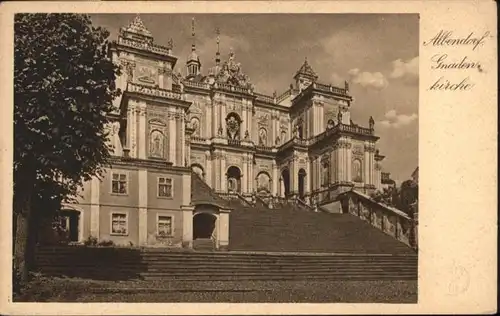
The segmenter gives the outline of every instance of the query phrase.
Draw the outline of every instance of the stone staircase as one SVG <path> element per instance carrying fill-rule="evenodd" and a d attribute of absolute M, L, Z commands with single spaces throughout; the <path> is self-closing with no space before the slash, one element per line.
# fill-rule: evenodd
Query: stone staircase
<path fill-rule="evenodd" d="M 193 241 L 193 249 L 199 251 L 211 251 L 215 250 L 215 244 L 213 240 L 208 238 L 199 238 L 194 240 Z"/>
<path fill-rule="evenodd" d="M 160 249 L 97 248 L 87 247 L 67 246 L 63 247 L 39 248 L 36 253 L 37 270 L 47 275 L 100 279 L 105 280 L 127 280 L 131 279 L 154 280 L 228 280 L 233 281 L 256 280 L 417 280 L 417 258 L 415 254 L 399 255 L 351 254 L 307 254 L 208 252 L 177 252 Z"/>
<path fill-rule="evenodd" d="M 246 251 L 308 252 L 363 254 L 412 254 L 416 252 L 411 248 L 355 216 L 348 214 L 315 213 L 291 207 L 291 208 L 276 209 L 236 208 L 230 214 L 229 236 L 229 250 Z"/>

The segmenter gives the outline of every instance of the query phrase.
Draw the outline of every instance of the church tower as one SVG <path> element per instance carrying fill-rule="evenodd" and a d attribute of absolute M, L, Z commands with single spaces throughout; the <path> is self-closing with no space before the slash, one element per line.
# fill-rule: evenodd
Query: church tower
<path fill-rule="evenodd" d="M 192 45 L 191 52 L 188 56 L 186 65 L 187 67 L 187 74 L 186 78 L 189 80 L 194 78 L 201 73 L 201 63 L 198 56 L 196 51 L 195 34 L 195 21 L 193 17 L 192 22 L 192 41 L 193 41 Z"/>
<path fill-rule="evenodd" d="M 295 75 L 294 78 L 296 82 L 296 88 L 300 91 L 301 91 L 307 88 L 307 87 L 318 79 L 318 77 L 312 68 L 309 64 L 306 57 L 304 62 L 300 68 Z"/>

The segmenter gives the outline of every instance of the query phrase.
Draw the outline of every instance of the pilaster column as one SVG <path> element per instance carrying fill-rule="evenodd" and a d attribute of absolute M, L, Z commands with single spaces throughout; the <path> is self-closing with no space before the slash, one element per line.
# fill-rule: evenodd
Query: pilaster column
<path fill-rule="evenodd" d="M 205 131 L 204 136 L 202 131 L 201 135 L 202 137 L 206 137 L 209 138 L 213 136 L 212 130 L 213 130 L 212 118 L 213 116 L 212 112 L 213 110 L 213 106 L 212 104 L 207 102 L 207 106 L 205 108 L 205 117 L 201 119 L 202 125 L 204 120 L 205 122 Z"/>
<path fill-rule="evenodd" d="M 221 189 L 221 178 L 225 177 L 226 176 L 222 173 L 220 159 L 221 154 L 217 151 L 213 153 L 212 159 L 212 163 L 214 167 L 213 174 L 212 172 L 213 177 L 213 181 L 215 190 L 220 191 Z"/>
<path fill-rule="evenodd" d="M 242 185 L 241 192 L 245 194 L 246 192 L 247 194 L 249 190 L 248 189 L 249 178 L 253 177 L 249 174 L 249 169 L 247 164 L 248 162 L 248 158 L 246 154 L 245 153 L 242 159 L 242 174 L 243 172 L 242 178 L 242 182 L 241 180 Z"/>
<path fill-rule="evenodd" d="M 306 194 L 310 194 L 311 193 L 312 183 L 311 183 L 313 178 L 312 176 L 311 167 L 311 163 L 309 160 L 309 158 L 306 158 L 306 174 L 307 172 L 305 179 L 305 192 Z"/>
<path fill-rule="evenodd" d="M 215 187 L 213 182 L 212 181 L 212 161 L 210 153 L 211 152 L 207 150 L 208 151 L 205 151 L 205 158 L 206 163 L 205 168 L 205 181 L 213 188 Z"/>
<path fill-rule="evenodd" d="M 136 140 L 137 132 L 137 116 L 136 109 L 135 105 L 131 105 L 129 108 L 128 113 L 128 124 L 129 122 L 128 131 L 128 144 L 130 151 L 129 150 L 130 157 L 135 158 L 137 158 L 137 138 Z"/>
<path fill-rule="evenodd" d="M 376 183 L 375 178 L 375 172 L 376 174 L 375 167 L 375 151 L 374 147 L 371 147 L 370 154 L 370 171 L 371 176 L 370 181 L 371 179 L 370 184 L 374 185 Z"/>
<path fill-rule="evenodd" d="M 220 118 L 222 123 L 223 130 L 223 134 L 224 136 L 227 135 L 227 128 L 225 120 L 226 118 L 226 105 L 224 102 L 220 107 L 221 114 Z"/>
<path fill-rule="evenodd" d="M 249 193 L 253 193 L 254 189 L 254 172 L 253 161 L 253 157 L 251 154 L 248 156 L 247 167 L 249 176 L 248 179 L 248 185 L 247 189 Z"/>
<path fill-rule="evenodd" d="M 278 168 L 277 164 L 273 162 L 272 167 L 272 194 L 273 196 L 277 196 L 278 192 L 278 186 L 279 182 L 278 173 Z"/>
<path fill-rule="evenodd" d="M 191 202 L 191 175 L 189 174 L 183 174 L 182 177 L 182 205 L 189 205 Z"/>
<path fill-rule="evenodd" d="M 364 179 L 363 183 L 365 184 L 369 184 L 370 182 L 370 155 L 369 148 L 365 143 L 364 162 Z"/>
<path fill-rule="evenodd" d="M 347 155 L 347 166 L 346 164 L 347 181 L 352 181 L 352 170 L 351 166 L 352 162 L 352 152 L 351 147 L 352 147 L 350 143 L 346 144 L 348 145 L 346 149 Z"/>
<path fill-rule="evenodd" d="M 298 193 L 298 183 L 299 185 L 298 176 L 298 162 L 297 160 L 298 158 L 294 156 L 292 163 L 292 168 L 293 172 L 291 175 L 291 179 L 293 179 L 292 184 L 293 182 L 292 190 L 290 191 L 294 192 L 294 194 Z"/>
<path fill-rule="evenodd" d="M 147 231 L 147 218 L 148 196 L 148 177 L 147 170 L 138 170 L 138 194 L 139 216 L 139 228 L 138 232 L 139 238 L 139 245 L 146 245 L 147 243 L 148 232 Z M 156 186 L 156 182 L 154 185 Z"/>
<path fill-rule="evenodd" d="M 194 207 L 192 206 L 183 205 L 181 206 L 182 216 L 182 243 L 184 248 L 191 248 L 192 246 L 193 230 L 193 213 Z"/>
<path fill-rule="evenodd" d="M 173 163 L 173 165 L 177 165 L 176 158 L 176 140 L 177 142 L 176 136 L 177 138 L 176 131 L 176 126 L 175 115 L 173 112 L 169 112 L 169 127 L 168 125 L 169 131 L 169 161 Z"/>
<path fill-rule="evenodd" d="M 139 142 L 138 140 L 139 154 L 138 152 L 139 159 L 146 159 L 146 135 L 147 137 L 146 128 L 146 108 L 144 107 L 139 107 L 141 108 L 137 109 L 137 113 L 139 116 Z"/>
<path fill-rule="evenodd" d="M 221 191 L 226 192 L 227 192 L 227 181 L 226 160 L 225 153 L 221 151 L 220 155 L 221 177 L 221 181 L 220 185 Z"/>
<path fill-rule="evenodd" d="M 325 130 L 324 123 L 324 107 L 322 103 L 320 103 L 319 106 L 319 119 L 315 125 L 319 126 L 318 127 L 318 129 L 316 135 L 324 131 Z"/>
<path fill-rule="evenodd" d="M 99 239 L 100 235 L 100 203 L 99 199 L 100 195 L 100 185 L 101 185 L 100 181 L 97 177 L 93 177 L 91 181 L 91 189 L 90 212 L 90 235 Z"/>
<path fill-rule="evenodd" d="M 183 122 L 182 117 L 182 110 L 180 108 L 176 114 L 175 120 L 176 124 L 176 159 L 177 165 L 181 166 L 185 166 L 184 147 L 184 127 L 182 123 Z"/>

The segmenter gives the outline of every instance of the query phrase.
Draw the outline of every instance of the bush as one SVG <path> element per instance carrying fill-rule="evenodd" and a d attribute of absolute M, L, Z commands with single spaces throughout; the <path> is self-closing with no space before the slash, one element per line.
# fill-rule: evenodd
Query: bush
<path fill-rule="evenodd" d="M 84 245 L 87 246 L 96 246 L 98 243 L 98 241 L 96 237 L 90 236 L 84 241 Z"/>
<path fill-rule="evenodd" d="M 103 240 L 96 245 L 101 246 L 107 247 L 114 246 L 114 242 L 111 240 Z"/>

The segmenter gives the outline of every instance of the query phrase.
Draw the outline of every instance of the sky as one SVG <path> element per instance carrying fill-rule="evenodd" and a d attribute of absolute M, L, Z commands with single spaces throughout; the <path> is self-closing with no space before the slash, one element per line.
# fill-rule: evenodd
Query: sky
<path fill-rule="evenodd" d="M 281 95 L 293 81 L 293 77 L 306 58 L 319 77 L 318 82 L 342 87 L 346 79 L 350 84 L 350 92 L 354 99 L 351 109 L 351 118 L 357 124 L 367 127 L 370 115 L 375 119 L 375 134 L 381 138 L 377 144 L 381 154 L 386 156 L 383 162 L 383 171 L 391 173 L 391 177 L 398 182 L 408 179 L 418 164 L 418 77 L 419 17 L 414 14 L 140 14 L 143 23 L 152 33 L 157 44 L 166 45 L 171 38 L 174 44 L 173 53 L 177 58 L 176 72 L 185 73 L 185 64 L 193 42 L 191 31 L 192 18 L 195 18 L 195 43 L 202 66 L 202 73 L 206 75 L 215 62 L 216 42 L 216 29 L 220 28 L 220 49 L 222 61 L 226 60 L 231 49 L 235 54 L 235 60 L 241 63 L 243 72 L 248 75 L 257 92 L 271 95 L 275 91 Z M 134 18 L 136 14 L 97 14 L 91 16 L 94 25 L 103 27 L 110 31 L 110 40 L 115 40 L 120 27 L 128 25 Z"/>

